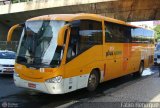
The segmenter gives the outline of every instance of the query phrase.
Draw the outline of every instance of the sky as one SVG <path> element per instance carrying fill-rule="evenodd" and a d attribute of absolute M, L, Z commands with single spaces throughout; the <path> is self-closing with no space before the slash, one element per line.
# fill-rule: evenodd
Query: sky
<path fill-rule="evenodd" d="M 152 29 L 157 25 L 160 25 L 160 20 L 158 21 L 147 21 L 133 22 L 129 23 L 136 26 L 141 26 L 141 27 L 147 26 L 147 28 Z M 143 25 L 144 26 L 142 26 L 142 25 Z"/>
<path fill-rule="evenodd" d="M 139 22 L 131 22 L 131 24 L 136 26 L 140 26 L 144 25 L 150 28 L 154 28 L 154 26 L 153 21 L 143 21 Z"/>

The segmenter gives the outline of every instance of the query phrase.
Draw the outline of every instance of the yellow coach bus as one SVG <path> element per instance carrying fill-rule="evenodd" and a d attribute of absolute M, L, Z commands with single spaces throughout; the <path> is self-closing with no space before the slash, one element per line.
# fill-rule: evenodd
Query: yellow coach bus
<path fill-rule="evenodd" d="M 56 14 L 54 15 L 48 15 L 32 18 L 21 24 L 18 24 L 11 27 L 8 33 L 7 42 L 11 41 L 12 34 L 16 28 L 23 28 L 22 34 L 21 34 L 18 48 L 15 67 L 14 80 L 16 86 L 25 88 L 32 89 L 46 93 L 53 94 L 62 94 L 77 90 L 86 87 L 90 92 L 96 89 L 99 83 L 129 74 L 134 74 L 140 76 L 145 68 L 149 67 L 153 64 L 154 46 L 154 40 L 153 31 L 148 30 L 130 25 L 122 21 L 93 14 Z"/>

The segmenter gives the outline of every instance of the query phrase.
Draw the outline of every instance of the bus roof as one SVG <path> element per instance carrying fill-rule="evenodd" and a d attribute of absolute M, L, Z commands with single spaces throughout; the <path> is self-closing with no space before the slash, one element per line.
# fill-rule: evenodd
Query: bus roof
<path fill-rule="evenodd" d="M 45 15 L 32 18 L 27 20 L 27 21 L 40 20 L 58 20 L 71 21 L 81 19 L 90 19 L 99 20 L 99 21 L 103 20 L 116 23 L 129 26 L 136 27 L 138 26 L 131 25 L 126 23 L 126 22 L 112 18 L 107 17 L 96 14 L 81 13 L 77 13 L 79 14 L 57 14 Z"/>

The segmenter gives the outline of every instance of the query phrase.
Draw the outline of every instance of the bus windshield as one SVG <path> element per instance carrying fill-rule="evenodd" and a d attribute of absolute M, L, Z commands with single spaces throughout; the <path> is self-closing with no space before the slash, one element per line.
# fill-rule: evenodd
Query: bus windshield
<path fill-rule="evenodd" d="M 26 65 L 28 67 L 42 68 L 43 67 L 56 67 L 60 64 L 62 56 L 63 50 L 62 52 L 62 47 L 58 46 L 57 45 L 57 41 L 58 33 L 61 27 L 63 27 L 65 23 L 65 21 L 57 21 L 51 20 L 53 21 L 47 20 L 43 20 L 45 21 L 27 21 L 24 26 L 19 44 L 18 50 L 17 54 L 18 53 L 16 62 L 22 64 Z"/>

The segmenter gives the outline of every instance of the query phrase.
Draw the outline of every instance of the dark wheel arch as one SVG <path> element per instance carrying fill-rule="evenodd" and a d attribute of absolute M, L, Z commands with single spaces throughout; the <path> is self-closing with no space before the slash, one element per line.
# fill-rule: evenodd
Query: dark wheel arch
<path fill-rule="evenodd" d="M 144 62 L 143 59 L 140 63 L 138 72 L 133 73 L 133 75 L 137 77 L 141 77 L 144 70 Z"/>

